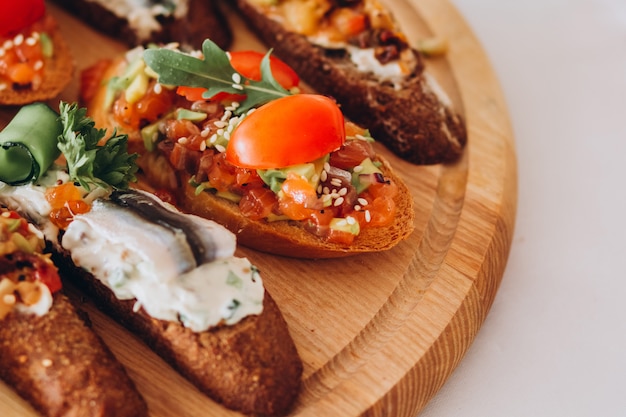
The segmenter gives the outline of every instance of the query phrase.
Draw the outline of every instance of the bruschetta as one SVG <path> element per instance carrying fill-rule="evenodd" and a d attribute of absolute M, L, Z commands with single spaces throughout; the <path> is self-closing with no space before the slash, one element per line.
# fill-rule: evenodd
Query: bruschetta
<path fill-rule="evenodd" d="M 20 105 L 37 101 L 42 101 L 54 98 L 68 85 L 74 75 L 74 60 L 54 18 L 46 13 L 44 0 L 24 0 L 22 1 L 3 1 L 0 6 L 0 105 Z"/>
<path fill-rule="evenodd" d="M 114 1 L 104 0 L 54 0 L 64 9 L 78 17 L 87 24 L 109 36 L 125 43 L 130 47 L 157 42 L 167 42 L 176 41 L 194 48 L 200 47 L 201 43 L 205 38 L 210 37 L 219 45 L 225 48 L 232 43 L 232 33 L 225 17 L 216 0 L 156 0 L 148 1 L 118 0 Z"/>
<path fill-rule="evenodd" d="M 302 78 L 318 92 L 331 95 L 340 103 L 346 115 L 357 123 L 367 125 L 375 137 L 404 159 L 417 164 L 431 164 L 456 160 L 464 148 L 467 138 L 464 121 L 459 111 L 426 68 L 424 55 L 411 45 L 387 6 L 378 0 L 356 0 L 344 1 L 322 0 L 236 0 L 235 5 L 251 28 L 275 54 L 295 69 Z"/>
<path fill-rule="evenodd" d="M 403 181 L 375 149 L 374 140 L 367 130 L 347 121 L 333 99 L 322 95 L 301 92 L 299 77 L 291 68 L 269 54 L 252 51 L 226 52 L 207 39 L 201 52 L 184 53 L 172 46 L 133 50 L 111 63 L 97 63 L 83 74 L 82 97 L 90 115 L 100 126 L 114 128 L 129 135 L 130 146 L 138 153 L 142 178 L 158 191 L 169 195 L 180 209 L 217 221 L 237 235 L 239 244 L 269 253 L 302 258 L 331 258 L 390 249 L 410 235 L 413 230 L 414 215 L 411 195 Z"/>
<path fill-rule="evenodd" d="M 181 212 L 152 194 L 127 187 L 135 179 L 134 156 L 127 153 L 125 134 L 104 138 L 104 130 L 95 128 L 93 121 L 85 116 L 85 109 L 61 102 L 60 116 L 47 106 L 30 105 L 22 108 L 0 136 L 8 130 L 12 137 L 26 119 L 46 128 L 39 130 L 28 129 L 31 134 L 18 148 L 54 148 L 41 144 L 53 142 L 58 150 L 45 159 L 31 150 L 33 157 L 21 159 L 29 172 L 33 160 L 39 161 L 38 174 L 25 183 L 21 175 L 0 172 L 9 182 L 0 183 L 0 202 L 22 212 L 34 221 L 52 245 L 55 259 L 75 285 L 90 295 L 98 306 L 129 329 L 203 392 L 226 407 L 248 414 L 282 415 L 287 413 L 299 391 L 302 364 L 286 323 L 276 304 L 264 287 L 260 272 L 248 259 L 235 256 L 236 238 L 231 232 L 214 222 Z M 54 162 L 60 150 L 65 162 L 60 164 Z"/>
<path fill-rule="evenodd" d="M 57 270 L 49 255 L 43 255 L 44 235 L 16 212 L 0 207 L 0 377 L 44 416 L 81 416 L 136 417 L 147 416 L 147 406 L 122 366 L 62 292 L 62 283 Z"/>

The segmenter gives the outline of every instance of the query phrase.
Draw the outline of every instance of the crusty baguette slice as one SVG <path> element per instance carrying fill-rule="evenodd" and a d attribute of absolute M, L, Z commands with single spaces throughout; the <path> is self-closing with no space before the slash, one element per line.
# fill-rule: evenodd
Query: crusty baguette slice
<path fill-rule="evenodd" d="M 55 259 L 74 284 L 92 297 L 97 306 L 117 320 L 139 337 L 174 368 L 210 397 L 230 408 L 247 414 L 264 415 L 283 415 L 288 412 L 299 392 L 302 364 L 283 317 L 276 304 L 266 290 L 263 311 L 259 316 L 249 316 L 232 326 L 225 326 L 198 333 L 193 332 L 179 323 L 153 319 L 142 310 L 134 311 L 134 300 L 118 300 L 111 291 L 83 269 L 75 267 L 68 255 L 57 253 Z"/>
<path fill-rule="evenodd" d="M 45 416 L 81 416 L 138 417 L 147 415 L 147 407 L 123 368 L 100 339 L 79 316 L 67 297 L 56 293 L 51 310 L 44 317 L 12 312 L 0 322 L 0 377 Z"/>
<path fill-rule="evenodd" d="M 38 101 L 44 101 L 56 97 L 69 83 L 74 75 L 75 63 L 69 47 L 58 29 L 48 34 L 51 38 L 54 51 L 53 57 L 45 59 L 44 64 L 44 74 L 42 83 L 37 89 L 25 88 L 14 89 L 12 88 L 6 88 L 0 89 L 0 105 L 21 105 Z"/>
<path fill-rule="evenodd" d="M 177 42 L 197 48 L 205 38 L 210 38 L 222 47 L 228 47 L 232 41 L 232 34 L 224 15 L 215 0 L 188 0 L 176 2 L 146 2 L 94 0 L 54 0 L 61 6 L 98 30 L 125 43 L 131 47 L 152 42 L 157 43 Z M 137 18 L 140 14 L 137 10 L 141 8 L 145 9 L 144 16 L 150 16 L 149 9 L 157 9 L 164 10 L 174 4 L 185 12 L 178 16 L 176 10 L 166 13 L 162 11 L 153 18 Z M 123 8 L 132 6 L 134 18 L 132 22 Z M 146 28 L 146 21 L 152 21 L 154 27 Z M 188 5 L 183 9 L 184 4 Z"/>
<path fill-rule="evenodd" d="M 413 73 L 404 80 L 399 89 L 370 73 L 359 70 L 342 49 L 326 49 L 311 42 L 306 36 L 287 29 L 279 20 L 267 16 L 259 3 L 267 4 L 271 3 L 248 0 L 237 0 L 236 5 L 251 27 L 267 46 L 273 48 L 275 54 L 295 69 L 302 79 L 320 93 L 331 95 L 340 103 L 345 114 L 355 122 L 369 127 L 374 137 L 402 158 L 417 164 L 430 164 L 456 160 L 462 151 L 467 139 L 464 121 L 458 112 L 454 110 L 435 81 L 426 71 L 419 53 L 413 51 L 419 62 Z"/>

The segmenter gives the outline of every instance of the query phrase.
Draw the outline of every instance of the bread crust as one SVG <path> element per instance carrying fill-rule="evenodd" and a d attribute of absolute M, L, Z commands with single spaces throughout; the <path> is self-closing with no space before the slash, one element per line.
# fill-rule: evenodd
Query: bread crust
<path fill-rule="evenodd" d="M 43 80 L 40 87 L 34 90 L 29 88 L 15 90 L 11 88 L 0 89 L 0 105 L 22 105 L 38 101 L 44 101 L 56 97 L 69 83 L 74 75 L 75 63 L 69 47 L 59 30 L 55 28 L 49 35 L 52 41 L 54 49 L 54 55 L 50 58 L 46 58 L 44 63 L 45 67 L 43 75 Z"/>
<path fill-rule="evenodd" d="M 374 137 L 403 159 L 416 164 L 432 164 L 452 161 L 459 157 L 467 141 L 465 125 L 461 115 L 445 104 L 432 87 L 432 81 L 421 64 L 403 83 L 399 90 L 386 83 L 382 83 L 375 76 L 361 72 L 344 54 L 328 51 L 309 42 L 305 36 L 286 30 L 280 23 L 265 16 L 260 9 L 246 0 L 236 0 L 237 8 L 255 32 L 267 46 L 273 48 L 274 53 L 292 67 L 302 79 L 320 93 L 333 96 L 341 105 L 345 115 L 356 123 L 368 126 Z M 420 59 L 419 54 L 414 50 L 416 57 Z"/>
<path fill-rule="evenodd" d="M 65 295 L 56 292 L 51 310 L 41 317 L 13 311 L 0 322 L 0 377 L 45 416 L 90 416 L 131 417 L 147 416 L 147 406 L 123 368 L 99 337 L 90 328 Z"/>
<path fill-rule="evenodd" d="M 229 47 L 232 41 L 232 32 L 226 22 L 226 18 L 215 0 L 189 0 L 189 14 L 183 18 L 178 19 L 172 18 L 160 19 L 161 31 L 152 31 L 148 37 L 140 36 L 129 24 L 128 20 L 118 16 L 95 1 L 79 0 L 55 0 L 55 2 L 96 29 L 121 41 L 131 47 L 142 45 L 152 42 L 159 43 L 177 42 L 198 49 L 204 39 L 209 38 L 223 48 Z"/>
<path fill-rule="evenodd" d="M 169 364 L 209 397 L 229 408 L 247 414 L 278 416 L 287 414 L 298 394 L 301 380 L 302 364 L 284 318 L 270 294 L 266 291 L 263 312 L 257 316 L 249 316 L 232 326 L 223 326 L 196 333 L 180 324 L 151 318 L 142 310 L 134 312 L 134 300 L 120 300 L 106 287 L 86 271 L 75 266 L 67 253 L 57 253 L 54 258 L 56 262 L 76 286 L 92 297 L 96 305 L 140 338 Z"/>

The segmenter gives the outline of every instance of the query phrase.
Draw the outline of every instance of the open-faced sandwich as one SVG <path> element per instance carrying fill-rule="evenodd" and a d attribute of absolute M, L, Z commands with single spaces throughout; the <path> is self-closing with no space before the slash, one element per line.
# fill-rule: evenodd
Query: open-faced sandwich
<path fill-rule="evenodd" d="M 148 1 L 126 0 L 56 0 L 54 1 L 96 29 L 133 47 L 153 42 L 168 42 L 175 41 L 198 48 L 203 40 L 208 37 L 224 48 L 228 47 L 232 40 L 232 34 L 224 15 L 217 4 L 217 0 L 152 0 Z"/>
<path fill-rule="evenodd" d="M 43 234 L 18 213 L 0 206 L 0 378 L 4 381 L 44 416 L 142 417 L 147 415 L 146 404 L 123 368 L 102 341 L 91 329 L 62 291 L 62 284 L 56 267 L 48 255 L 43 255 L 44 243 Z"/>
<path fill-rule="evenodd" d="M 1 0 L 0 5 L 0 105 L 17 105 L 50 99 L 58 95 L 73 78 L 74 64 L 70 51 L 59 30 L 56 21 L 46 13 L 44 0 L 27 0 L 15 1 Z"/>
<path fill-rule="evenodd" d="M 26 214 L 43 232 L 55 253 L 54 258 L 74 284 L 92 296 L 96 304 L 129 329 L 203 392 L 226 407 L 248 414 L 277 415 L 287 414 L 299 391 L 302 364 L 281 312 L 264 287 L 259 271 L 248 259 L 235 256 L 236 237 L 217 223 L 181 212 L 147 192 L 127 189 L 136 172 L 135 156 L 127 153 L 126 136 L 114 134 L 105 139 L 105 130 L 94 128 L 94 122 L 85 116 L 85 109 L 61 102 L 59 115 L 41 102 L 23 107 L 0 135 L 0 151 L 6 155 L 0 166 L 0 203 Z"/>
<path fill-rule="evenodd" d="M 180 209 L 214 220 L 224 225 L 237 235 L 240 244 L 266 252 L 303 258 L 328 258 L 389 249 L 412 234 L 414 217 L 412 197 L 403 181 L 376 151 L 368 131 L 346 120 L 334 100 L 322 95 L 299 93 L 299 78 L 292 69 L 276 58 L 253 51 L 224 52 L 211 41 L 205 40 L 202 51 L 182 52 L 173 46 L 132 50 L 113 62 L 98 63 L 82 74 L 82 97 L 91 117 L 102 127 L 116 128 L 129 135 L 129 145 L 141 155 L 138 161 L 146 181 L 159 192 L 169 195 Z"/>
<path fill-rule="evenodd" d="M 466 133 L 463 120 L 445 93 L 426 69 L 423 55 L 412 47 L 388 8 L 377 0 L 236 0 L 237 7 L 258 36 L 283 60 L 295 69 L 302 78 L 318 92 L 331 95 L 340 103 L 345 114 L 354 121 L 368 126 L 375 137 L 404 159 L 419 164 L 430 164 L 455 160 L 461 153 L 466 142 Z"/>

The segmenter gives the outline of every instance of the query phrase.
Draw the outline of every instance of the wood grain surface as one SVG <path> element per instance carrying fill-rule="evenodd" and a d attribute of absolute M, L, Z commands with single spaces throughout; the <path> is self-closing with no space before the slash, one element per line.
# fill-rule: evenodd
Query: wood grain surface
<path fill-rule="evenodd" d="M 449 165 L 417 166 L 406 163 L 380 148 L 411 189 L 415 203 L 416 229 L 411 237 L 389 252 L 322 261 L 286 259 L 242 248 L 238 251 L 260 267 L 264 281 L 286 318 L 304 364 L 303 390 L 291 415 L 296 416 L 402 416 L 415 417 L 443 384 L 464 356 L 489 311 L 505 269 L 515 221 L 517 194 L 517 176 L 514 140 L 503 95 L 489 60 L 473 33 L 457 10 L 447 0 L 387 0 L 413 42 L 432 35 L 444 37 L 450 45 L 446 57 L 428 59 L 427 66 L 466 116 L 470 140 L 461 160 Z M 71 295 L 89 312 L 95 328 L 127 369 L 148 402 L 152 416 L 238 416 L 202 395 L 132 335 L 93 308 L 90 302 L 74 291 Z M 59 21 L 76 58 L 77 72 L 97 60 L 124 51 L 124 47 L 50 5 L 49 10 Z M 0 384 L 0 416 L 37 415 L 8 386 Z M 228 13 L 236 32 L 235 48 L 265 49 L 232 13 Z M 77 76 L 60 98 L 69 102 L 77 100 L 78 80 Z M 17 109 L 0 108 L 0 120 L 4 126 Z M 58 99 L 49 104 L 58 107 Z"/>

